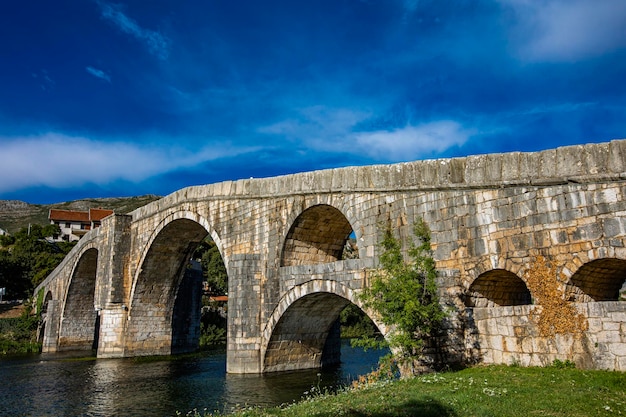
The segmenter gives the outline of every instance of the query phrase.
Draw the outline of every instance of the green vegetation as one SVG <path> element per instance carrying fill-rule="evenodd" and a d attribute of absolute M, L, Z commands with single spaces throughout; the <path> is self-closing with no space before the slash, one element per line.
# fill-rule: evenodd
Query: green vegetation
<path fill-rule="evenodd" d="M 207 349 L 211 349 L 217 347 L 222 346 L 226 344 L 226 327 L 216 324 L 201 322 L 201 333 L 199 341 L 199 348 L 203 350 Z"/>
<path fill-rule="evenodd" d="M 40 351 L 40 345 L 36 339 L 36 332 L 39 319 L 38 315 L 30 314 L 30 306 L 27 305 L 20 317 L 10 318 L 0 318 L 0 355 L 26 353 L 34 353 Z"/>
<path fill-rule="evenodd" d="M 227 294 L 228 288 L 228 278 L 226 268 L 216 244 L 209 236 L 199 244 L 194 253 L 194 258 L 199 259 L 202 267 L 203 278 L 207 283 L 209 292 L 202 297 L 202 308 L 201 324 L 199 344 L 200 349 L 211 349 L 225 345 L 226 341 L 226 332 L 227 320 L 225 316 L 225 310 L 226 306 L 224 302 L 211 301 L 209 296 L 218 296 Z"/>
<path fill-rule="evenodd" d="M 64 258 L 74 245 L 74 243 L 64 242 L 50 242 L 43 238 L 59 234 L 59 228 L 55 225 L 33 225 L 22 229 L 13 236 L 2 236 L 0 242 L 0 287 L 6 287 L 6 294 L 5 298 L 10 300 L 27 298 L 31 295 L 33 290 Z"/>
<path fill-rule="evenodd" d="M 382 336 L 376 326 L 368 316 L 360 310 L 360 308 L 353 304 L 350 304 L 342 310 L 340 314 L 341 337 L 347 339 L 366 339 L 373 338 L 381 340 Z"/>
<path fill-rule="evenodd" d="M 202 297 L 202 310 L 200 328 L 199 348 L 202 350 L 208 350 L 223 346 L 226 344 L 227 323 L 226 312 L 227 307 L 225 302 L 211 301 L 207 295 Z"/>
<path fill-rule="evenodd" d="M 580 417 L 626 414 L 626 375 L 622 372 L 594 371 L 555 367 L 531 368 L 497 366 L 471 368 L 456 372 L 427 374 L 409 379 L 392 381 L 386 380 L 358 384 L 337 394 L 327 394 L 305 398 L 299 403 L 271 409 L 248 408 L 237 411 L 233 415 L 243 417 L 290 417 L 305 416 L 309 417 L 360 416 L 384 417 L 405 416 L 446 417 L 512 417 L 545 416 Z M 188 416 L 217 415 L 221 414 L 202 414 L 192 410 Z"/>
<path fill-rule="evenodd" d="M 394 354 L 394 359 L 401 364 L 411 364 L 422 357 L 425 344 L 424 340 L 438 334 L 445 314 L 439 302 L 435 280 L 436 274 L 435 263 L 431 255 L 430 233 L 425 223 L 420 218 L 416 223 L 413 231 L 417 242 L 411 241 L 407 252 L 408 260 L 403 256 L 401 243 L 393 234 L 390 228 L 387 228 L 382 244 L 383 251 L 380 257 L 380 267 L 374 274 L 370 286 L 364 290 L 361 296 L 366 306 L 373 309 L 384 323 L 393 329 L 388 337 L 388 342 Z M 355 343 L 364 346 L 372 346 L 379 342 L 365 339 Z"/>
<path fill-rule="evenodd" d="M 32 225 L 21 230 L 13 236 L 0 236 L 0 287 L 6 288 L 5 299 L 11 300 L 28 299 L 32 294 L 33 289 L 61 262 L 74 245 L 74 243 L 62 242 L 49 242 L 44 238 L 60 233 L 57 225 Z M 40 347 L 36 340 L 36 333 L 39 316 L 31 314 L 31 305 L 27 301 L 21 317 L 0 318 L 0 354 L 39 352 Z M 39 293 L 35 300 L 37 313 L 40 312 L 43 299 L 43 293 Z"/>
<path fill-rule="evenodd" d="M 226 269 L 223 260 L 215 242 L 209 237 L 208 237 L 200 243 L 194 254 L 194 258 L 200 259 L 204 278 L 209 287 L 209 292 L 213 295 L 223 295 L 228 293 L 228 278 Z"/>

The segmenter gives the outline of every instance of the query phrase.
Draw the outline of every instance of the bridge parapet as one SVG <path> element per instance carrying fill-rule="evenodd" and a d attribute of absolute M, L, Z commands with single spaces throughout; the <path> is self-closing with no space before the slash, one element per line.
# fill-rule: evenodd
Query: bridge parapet
<path fill-rule="evenodd" d="M 132 214 L 134 219 L 150 216 L 169 207 L 185 203 L 218 199 L 266 198 L 313 194 L 356 193 L 401 191 L 426 191 L 456 189 L 487 189 L 511 186 L 547 186 L 572 183 L 596 183 L 626 179 L 626 140 L 615 140 L 607 143 L 567 146 L 538 152 L 519 152 L 478 155 L 465 157 L 407 162 L 389 165 L 377 165 L 329 169 L 260 179 L 245 179 L 184 188 L 136 210 Z"/>

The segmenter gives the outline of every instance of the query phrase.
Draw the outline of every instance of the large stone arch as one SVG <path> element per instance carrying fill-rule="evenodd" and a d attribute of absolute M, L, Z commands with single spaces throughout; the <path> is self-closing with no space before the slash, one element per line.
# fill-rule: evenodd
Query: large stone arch
<path fill-rule="evenodd" d="M 97 274 L 97 269 L 99 250 L 92 244 L 86 246 L 78 258 L 72 271 L 62 306 L 58 345 L 58 350 L 91 350 L 97 341 L 98 323 L 98 313 L 95 308 L 95 297 Z"/>
<path fill-rule="evenodd" d="M 532 303 L 532 299 L 531 294 L 525 282 L 514 273 L 503 269 L 494 269 L 482 273 L 475 279 L 469 287 L 466 296 L 465 301 L 466 307 L 486 307 L 505 306 L 526 305 Z"/>
<path fill-rule="evenodd" d="M 354 232 L 358 239 L 357 231 L 344 212 L 335 206 L 323 202 L 310 206 L 295 215 L 289 221 L 290 227 L 284 239 L 280 256 L 280 266 L 292 266 L 334 262 L 341 259 L 344 246 L 350 234 Z"/>
<path fill-rule="evenodd" d="M 162 220 L 152 234 L 144 249 L 139 267 L 135 275 L 131 292 L 128 315 L 126 355 L 168 354 L 193 350 L 197 347 L 199 335 L 200 309 L 200 284 L 202 277 L 197 275 L 197 268 L 189 268 L 191 257 L 198 244 L 210 234 L 224 257 L 219 238 L 206 219 L 194 212 L 186 211 L 179 211 L 169 215 Z"/>
<path fill-rule="evenodd" d="M 626 260 L 615 258 L 603 258 L 590 261 L 582 265 L 569 279 L 566 284 L 565 297 L 567 300 L 579 302 L 610 301 L 616 301 L 620 300 L 620 291 L 626 283 Z"/>
<path fill-rule="evenodd" d="M 335 363 L 338 356 L 338 344 L 333 347 L 328 338 L 338 337 L 339 333 L 331 334 L 339 329 L 333 329 L 339 314 L 350 302 L 363 309 L 362 304 L 358 298 L 356 291 L 333 280 L 319 279 L 312 280 L 292 288 L 282 297 L 269 319 L 263 331 L 263 340 L 261 349 L 262 371 L 268 372 L 314 368 L 320 367 L 328 363 Z M 384 336 L 388 330 L 371 314 L 365 311 Z"/>

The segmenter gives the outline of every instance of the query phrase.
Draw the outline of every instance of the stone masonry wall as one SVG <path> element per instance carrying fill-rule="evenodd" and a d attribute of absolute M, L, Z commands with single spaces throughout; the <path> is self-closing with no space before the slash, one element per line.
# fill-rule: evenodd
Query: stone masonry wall
<path fill-rule="evenodd" d="M 408 248 L 415 219 L 422 218 L 430 228 L 443 302 L 456 312 L 449 323 L 448 357 L 466 356 L 466 336 L 474 331 L 463 319 L 471 286 L 475 302 L 495 308 L 530 308 L 526 306 L 502 307 L 497 304 L 511 299 L 528 300 L 527 295 L 518 296 L 516 277 L 523 281 L 525 269 L 540 255 L 556 263 L 564 287 L 568 286 L 573 275 L 594 260 L 612 258 L 619 262 L 626 260 L 626 141 L 560 148 L 536 153 L 516 153 L 326 170 L 264 179 L 251 179 L 185 188 L 130 213 L 131 223 L 105 239 L 123 267 L 98 277 L 98 291 L 121 296 L 121 303 L 130 309 L 122 327 L 141 319 L 137 314 L 167 317 L 168 311 L 137 307 L 148 292 L 159 293 L 158 284 L 146 284 L 155 273 L 173 286 L 178 265 L 168 265 L 173 258 L 182 263 L 190 245 L 209 234 L 220 250 L 229 276 L 228 372 L 263 372 L 268 354 L 295 332 L 281 323 L 282 314 L 293 323 L 291 305 L 325 291 L 353 302 L 363 285 L 367 285 L 368 270 L 377 266 L 379 242 L 386 227 L 391 227 Z M 121 330 L 116 340 L 128 352 L 150 353 L 150 330 L 137 325 L 130 337 Z M 471 285 L 489 273 L 495 283 L 502 277 L 511 278 L 508 294 L 490 301 L 479 299 L 488 284 Z M 337 259 L 341 241 L 333 231 L 345 236 L 348 224 L 356 235 L 359 258 L 343 261 Z M 498 350 L 483 341 L 480 356 L 489 357 L 485 350 Z M 167 328 L 160 329 L 160 346 L 167 342 Z M 281 353 L 272 357 L 272 366 L 279 370 Z M 54 276 L 46 280 L 46 286 L 54 286 Z M 162 322 L 156 319 L 145 320 L 155 326 Z M 171 238 L 176 249 L 166 249 Z M 101 271 L 112 271 L 111 266 L 102 266 Z"/>
<path fill-rule="evenodd" d="M 552 337 L 541 336 L 530 314 L 533 309 L 541 310 L 541 306 L 523 306 L 484 308 L 475 308 L 468 314 L 474 331 L 468 332 L 467 347 L 474 359 L 483 363 L 498 364 L 518 364 L 524 366 L 545 366 L 551 364 L 554 360 L 571 361 L 581 368 L 589 368 L 626 371 L 626 302 L 616 302 L 588 303 L 576 303 L 577 310 L 588 320 L 589 327 L 584 335 L 558 334 Z"/>

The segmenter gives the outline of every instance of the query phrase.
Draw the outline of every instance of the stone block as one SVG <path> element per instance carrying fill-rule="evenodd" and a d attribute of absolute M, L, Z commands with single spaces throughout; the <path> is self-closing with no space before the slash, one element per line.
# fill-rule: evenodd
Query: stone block
<path fill-rule="evenodd" d="M 620 336 L 620 331 L 601 331 L 597 333 L 596 332 L 596 336 L 598 343 L 621 343 L 622 341 L 621 334 Z"/>
<path fill-rule="evenodd" d="M 618 357 L 622 358 L 626 358 L 626 340 L 617 343 L 613 343 L 609 345 L 609 349 L 610 353 Z"/>
<path fill-rule="evenodd" d="M 609 149 L 607 161 L 608 165 L 605 170 L 612 173 L 619 174 L 626 172 L 626 158 L 623 156 L 626 155 L 626 141 L 622 140 L 616 140 L 609 143 Z"/>
<path fill-rule="evenodd" d="M 610 321 L 604 320 L 602 324 L 602 330 L 609 331 L 620 331 L 621 329 L 621 323 L 619 322 Z"/>

